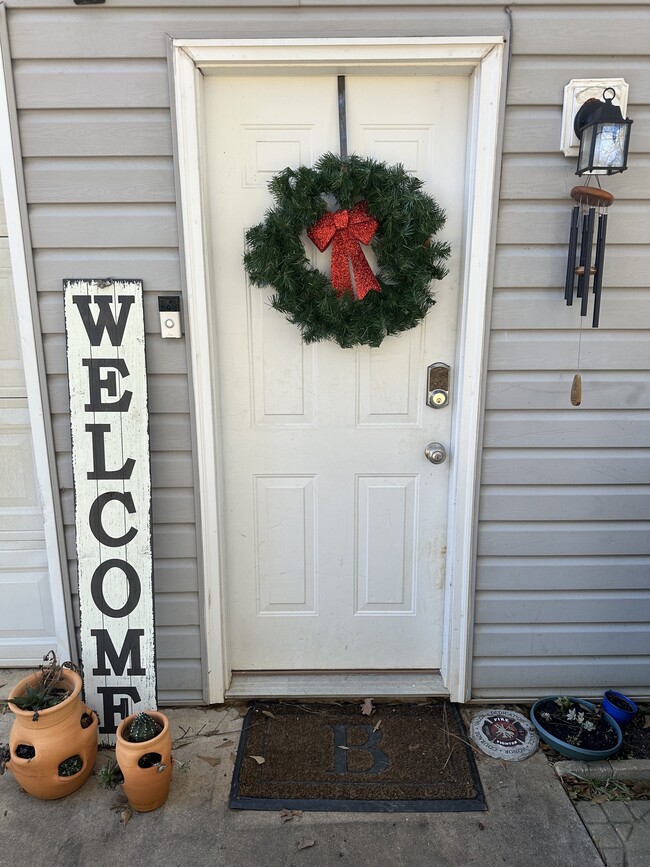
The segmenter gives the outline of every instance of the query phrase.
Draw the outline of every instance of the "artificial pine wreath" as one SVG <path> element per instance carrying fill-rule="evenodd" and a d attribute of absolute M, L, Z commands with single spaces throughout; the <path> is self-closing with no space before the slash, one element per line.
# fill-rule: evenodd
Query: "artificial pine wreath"
<path fill-rule="evenodd" d="M 445 214 L 432 197 L 422 191 L 423 182 L 407 173 L 401 165 L 392 166 L 353 155 L 342 159 L 331 153 L 323 155 L 313 168 L 284 169 L 268 183 L 276 204 L 267 213 L 264 222 L 248 230 L 244 265 L 254 285 L 274 287 L 271 305 L 300 327 L 305 343 L 331 338 L 344 348 L 359 344 L 378 346 L 386 336 L 414 328 L 435 302 L 430 290 L 430 281 L 442 279 L 447 272 L 443 262 L 450 254 L 449 244 L 431 239 L 445 223 Z M 331 279 L 312 265 L 306 256 L 304 230 L 321 251 L 332 241 Z M 359 244 L 368 242 L 376 257 L 378 269 L 374 276 Z M 329 212 L 326 199 L 335 200 L 339 210 Z M 350 263 L 355 283 L 350 279 Z"/>

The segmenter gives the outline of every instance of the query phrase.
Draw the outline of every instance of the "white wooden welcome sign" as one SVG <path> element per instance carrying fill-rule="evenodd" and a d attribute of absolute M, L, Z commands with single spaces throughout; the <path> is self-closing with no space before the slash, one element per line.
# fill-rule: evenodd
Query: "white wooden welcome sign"
<path fill-rule="evenodd" d="M 135 710 L 156 707 L 156 691 L 151 532 L 151 491 L 142 281 L 66 280 L 64 284 L 68 371 L 69 378 L 82 655 L 86 701 L 99 715 L 101 740 L 112 743 L 119 720 Z"/>

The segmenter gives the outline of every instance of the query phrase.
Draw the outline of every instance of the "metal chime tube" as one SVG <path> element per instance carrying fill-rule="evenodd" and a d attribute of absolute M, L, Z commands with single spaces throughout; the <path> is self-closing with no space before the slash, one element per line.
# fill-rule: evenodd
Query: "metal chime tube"
<path fill-rule="evenodd" d="M 569 246 L 567 262 L 567 268 L 565 284 L 565 299 L 568 306 L 572 305 L 573 301 L 575 277 L 575 267 L 580 209 L 577 204 L 572 211 L 569 239 Z"/>
<path fill-rule="evenodd" d="M 586 224 L 586 239 L 582 240 L 585 247 L 584 256 L 584 270 L 579 279 L 579 288 L 582 283 L 582 293 L 578 290 L 578 294 L 582 298 L 580 316 L 586 316 L 588 307 L 590 274 L 595 218 L 595 208 L 590 207 L 587 217 Z"/>
<path fill-rule="evenodd" d="M 345 76 L 341 75 L 337 77 L 338 95 L 339 123 L 340 153 L 341 159 L 346 159 L 348 155 L 347 142 L 346 98 Z"/>
<path fill-rule="evenodd" d="M 601 213 L 599 217 L 597 239 L 596 253 L 595 262 L 596 272 L 594 280 L 594 307 L 592 327 L 596 328 L 599 327 L 599 323 L 601 296 L 604 262 L 607 221 L 607 213 Z"/>

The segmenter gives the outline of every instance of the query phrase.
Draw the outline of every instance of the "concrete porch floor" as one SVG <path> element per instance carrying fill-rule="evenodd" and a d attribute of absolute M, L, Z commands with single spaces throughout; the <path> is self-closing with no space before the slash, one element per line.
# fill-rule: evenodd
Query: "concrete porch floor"
<path fill-rule="evenodd" d="M 244 867 L 328 867 L 347 864 L 356 867 L 395 865 L 439 867 L 485 864 L 513 867 L 601 867 L 603 861 L 548 761 L 540 751 L 524 762 L 507 763 L 480 756 L 477 760 L 489 810 L 480 813 L 380 814 L 308 813 L 282 824 L 279 812 L 230 811 L 227 805 L 231 778 L 242 719 L 240 706 L 163 709 L 171 721 L 175 766 L 169 799 L 163 807 L 147 815 L 135 813 L 125 826 L 111 806 L 116 800 L 115 792 L 101 788 L 93 775 L 78 792 L 58 801 L 39 801 L 22 792 L 9 772 L 0 778 L 0 863 L 18 867 L 112 865 L 123 862 L 133 865 Z M 7 743 L 14 716 L 8 711 L 0 716 L 0 743 Z M 22 674 L 0 670 L 1 698 Z M 98 752 L 96 770 L 114 755 L 110 749 Z M 313 847 L 298 849 L 299 843 L 314 840 Z"/>

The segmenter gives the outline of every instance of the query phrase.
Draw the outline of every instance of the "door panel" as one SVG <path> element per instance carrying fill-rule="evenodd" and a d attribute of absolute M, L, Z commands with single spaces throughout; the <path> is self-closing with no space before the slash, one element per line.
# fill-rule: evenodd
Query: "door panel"
<path fill-rule="evenodd" d="M 437 304 L 419 327 L 385 340 L 380 348 L 359 347 L 345 350 L 330 342 L 304 346 L 298 330 L 268 305 L 271 290 L 249 285 L 242 264 L 245 229 L 261 220 L 271 201 L 265 184 L 286 165 L 313 164 L 321 153 L 338 149 L 337 90 L 336 75 L 309 76 L 216 76 L 205 81 L 205 123 L 211 248 L 214 279 L 212 322 L 216 347 L 215 384 L 219 397 L 220 446 L 222 451 L 227 624 L 233 670 L 432 669 L 440 666 L 443 610 L 448 464 L 432 466 L 423 455 L 428 441 L 449 442 L 451 409 L 433 410 L 425 405 L 426 367 L 434 361 L 453 361 L 455 350 L 468 91 L 466 76 L 346 76 L 349 150 L 391 163 L 400 162 L 420 177 L 449 215 L 442 236 L 454 246 L 449 275 L 435 287 Z M 306 240 L 308 254 L 320 269 L 329 270 L 329 250 L 321 254 Z"/>

